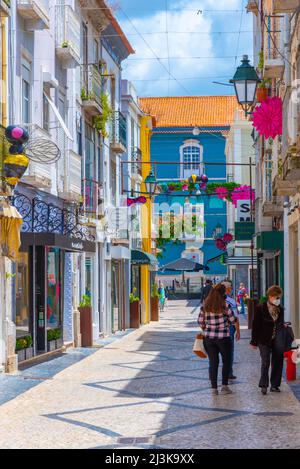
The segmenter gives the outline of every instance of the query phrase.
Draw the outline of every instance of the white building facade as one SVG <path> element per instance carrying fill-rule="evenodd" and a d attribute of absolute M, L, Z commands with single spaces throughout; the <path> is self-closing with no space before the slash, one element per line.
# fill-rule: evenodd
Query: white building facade
<path fill-rule="evenodd" d="M 17 261 L 9 267 L 13 276 L 9 279 L 10 286 L 5 290 L 12 321 L 5 327 L 10 329 L 10 355 L 14 355 L 14 348 L 19 339 L 30 337 L 32 344 L 19 360 L 49 352 L 49 334 L 58 333 L 54 348 L 60 349 L 64 345 L 80 345 L 79 317 L 78 308 L 85 295 L 90 298 L 93 312 L 93 338 L 96 342 L 100 337 L 129 327 L 129 280 L 126 276 L 130 259 L 128 233 L 111 233 L 110 221 L 121 201 L 121 185 L 120 162 L 127 145 L 126 119 L 121 112 L 121 62 L 133 51 L 111 11 L 103 0 L 86 1 L 82 0 L 18 0 L 12 3 L 8 31 L 9 124 L 24 126 L 29 131 L 30 139 L 27 151 L 30 158 L 29 168 L 16 188 L 12 201 L 23 217 L 20 252 Z M 3 367 L 8 355 L 2 352 Z"/>

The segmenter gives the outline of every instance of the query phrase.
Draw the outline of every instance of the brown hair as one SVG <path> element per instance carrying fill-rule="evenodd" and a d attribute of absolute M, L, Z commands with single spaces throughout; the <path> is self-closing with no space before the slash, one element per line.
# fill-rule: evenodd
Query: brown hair
<path fill-rule="evenodd" d="M 270 297 L 282 296 L 283 294 L 283 292 L 280 286 L 276 285 L 272 285 L 267 291 L 267 295 L 268 299 Z"/>
<path fill-rule="evenodd" d="M 225 297 L 226 293 L 226 289 L 224 285 L 220 284 L 218 284 L 210 291 L 204 303 L 204 308 L 205 312 L 209 313 L 218 314 L 223 314 L 226 306 Z"/>

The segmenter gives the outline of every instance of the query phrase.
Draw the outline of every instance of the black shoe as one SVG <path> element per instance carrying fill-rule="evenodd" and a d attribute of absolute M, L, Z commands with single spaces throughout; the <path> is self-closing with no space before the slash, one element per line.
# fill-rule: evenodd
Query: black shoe
<path fill-rule="evenodd" d="M 230 380 L 234 380 L 238 378 L 234 375 L 230 375 L 228 379 Z"/>
<path fill-rule="evenodd" d="M 263 395 L 266 395 L 267 393 L 267 387 L 261 387 L 261 391 Z"/>
<path fill-rule="evenodd" d="M 270 390 L 272 392 L 277 392 L 277 393 L 281 392 L 280 388 L 278 387 L 271 387 Z"/>

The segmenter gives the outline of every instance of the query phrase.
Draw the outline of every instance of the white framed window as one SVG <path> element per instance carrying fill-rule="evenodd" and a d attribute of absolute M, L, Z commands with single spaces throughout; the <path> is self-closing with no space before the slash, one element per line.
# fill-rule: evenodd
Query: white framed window
<path fill-rule="evenodd" d="M 203 148 L 199 141 L 191 139 L 193 140 L 186 140 L 180 148 L 180 162 L 185 164 L 180 164 L 180 178 L 187 178 L 194 174 L 199 175 L 203 174 Z"/>
<path fill-rule="evenodd" d="M 22 98 L 21 102 L 22 110 L 22 123 L 26 128 L 31 122 L 31 86 L 32 80 L 31 67 L 31 63 L 24 57 L 22 57 L 21 69 L 22 89 Z"/>

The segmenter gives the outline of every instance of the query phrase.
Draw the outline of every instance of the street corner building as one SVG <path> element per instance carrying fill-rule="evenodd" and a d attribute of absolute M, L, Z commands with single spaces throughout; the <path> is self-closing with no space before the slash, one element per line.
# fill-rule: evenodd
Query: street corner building
<path fill-rule="evenodd" d="M 98 346 L 102 338 L 131 327 L 130 293 L 134 287 L 139 295 L 138 315 L 135 328 L 151 320 L 150 291 L 156 264 L 148 238 L 143 236 L 142 211 L 135 205 L 122 216 L 126 199 L 132 191 L 140 191 L 144 176 L 141 161 L 150 159 L 150 143 L 152 120 L 140 108 L 134 86 L 122 78 L 122 62 L 134 51 L 110 8 L 104 0 L 86 1 L 23 0 L 18 2 L 1 1 L 0 68 L 1 94 L 4 98 L 0 108 L 1 126 L 0 138 L 1 174 L 0 207 L 8 204 L 16 209 L 21 216 L 19 248 L 13 261 L 0 249 L 0 301 L 3 306 L 0 312 L 0 371 L 15 371 L 20 363 L 74 346 Z M 10 125 L 25 129 L 29 136 L 27 150 L 29 167 L 13 189 L 4 184 L 4 160 L 9 151 L 4 129 Z M 150 253 L 142 265 L 136 260 L 140 252 Z M 135 218 L 134 230 L 131 222 Z"/>

